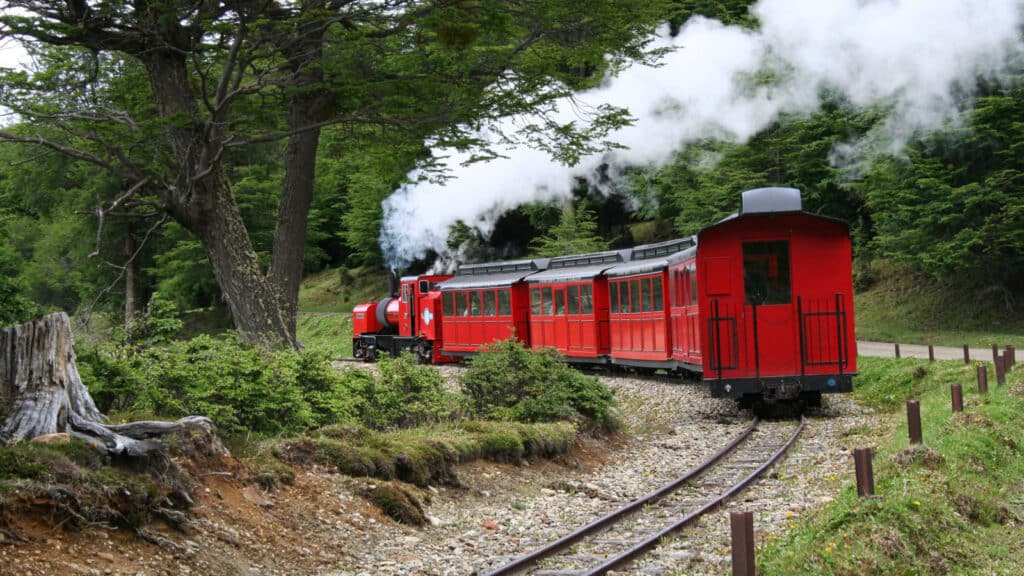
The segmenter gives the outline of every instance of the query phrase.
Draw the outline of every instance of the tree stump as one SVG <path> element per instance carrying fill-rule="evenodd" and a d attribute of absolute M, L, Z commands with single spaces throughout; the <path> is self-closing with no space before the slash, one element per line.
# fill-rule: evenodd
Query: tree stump
<path fill-rule="evenodd" d="M 68 433 L 112 454 L 141 456 L 162 446 L 151 439 L 167 434 L 194 430 L 209 438 L 216 451 L 226 452 L 216 439 L 215 428 L 211 420 L 202 416 L 189 416 L 174 422 L 146 421 L 110 426 L 96 406 L 78 373 L 69 318 L 64 312 L 58 312 L 33 321 L 0 330 L 0 422 L 0 444 L 8 444 L 48 434 Z"/>

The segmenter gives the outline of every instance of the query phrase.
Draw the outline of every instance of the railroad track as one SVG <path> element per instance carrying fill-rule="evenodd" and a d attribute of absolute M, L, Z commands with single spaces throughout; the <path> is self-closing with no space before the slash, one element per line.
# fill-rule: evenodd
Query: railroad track
<path fill-rule="evenodd" d="M 531 553 L 511 560 L 486 576 L 499 576 L 523 573 L 538 576 L 563 576 L 596 575 L 623 568 L 650 552 L 665 538 L 681 530 L 743 490 L 786 453 L 804 429 L 805 422 L 759 422 L 756 418 L 748 428 L 711 457 L 668 484 Z M 642 567 L 645 574 L 671 573 L 672 566 L 653 558 Z"/>

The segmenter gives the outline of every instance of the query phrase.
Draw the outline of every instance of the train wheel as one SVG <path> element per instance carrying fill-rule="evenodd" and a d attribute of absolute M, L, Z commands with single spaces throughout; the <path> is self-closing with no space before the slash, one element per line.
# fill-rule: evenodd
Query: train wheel
<path fill-rule="evenodd" d="M 418 348 L 418 354 L 421 364 L 431 364 L 433 360 L 433 348 L 431 342 L 421 342 Z"/>

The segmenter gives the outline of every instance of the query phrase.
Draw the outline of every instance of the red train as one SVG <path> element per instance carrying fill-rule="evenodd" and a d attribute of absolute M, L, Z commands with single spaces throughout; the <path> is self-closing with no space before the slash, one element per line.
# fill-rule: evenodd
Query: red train
<path fill-rule="evenodd" d="M 379 352 L 413 351 L 427 363 L 453 362 L 475 353 L 488 342 L 514 337 L 531 347 L 554 347 L 571 362 L 699 372 L 715 397 L 733 397 L 745 403 L 799 399 L 816 404 L 824 393 L 850 392 L 856 368 L 851 252 L 847 223 L 803 211 L 799 189 L 761 188 L 742 193 L 742 211 L 700 231 L 696 236 L 622 250 L 552 258 L 464 265 L 453 275 L 404 277 L 396 296 L 354 308 L 354 355 L 371 362 Z"/>

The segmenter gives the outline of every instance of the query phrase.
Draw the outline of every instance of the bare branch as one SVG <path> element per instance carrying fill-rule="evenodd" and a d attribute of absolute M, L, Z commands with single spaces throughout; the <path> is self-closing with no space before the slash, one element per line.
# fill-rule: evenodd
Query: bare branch
<path fill-rule="evenodd" d="M 95 299 L 83 308 L 78 316 L 78 322 L 80 326 L 86 326 L 89 324 L 93 310 L 100 300 L 116 286 L 124 276 L 127 268 L 135 259 L 145 246 L 153 232 L 166 222 L 168 218 L 168 214 L 161 214 L 161 216 L 146 232 L 142 240 L 139 244 L 136 249 L 123 265 L 114 267 L 120 269 L 120 273 L 111 283 L 98 293 Z"/>

